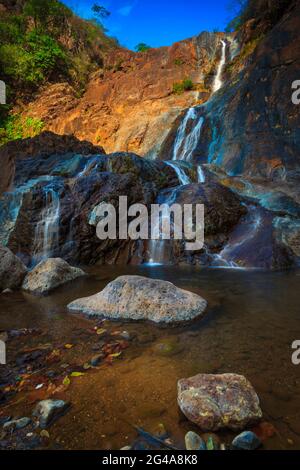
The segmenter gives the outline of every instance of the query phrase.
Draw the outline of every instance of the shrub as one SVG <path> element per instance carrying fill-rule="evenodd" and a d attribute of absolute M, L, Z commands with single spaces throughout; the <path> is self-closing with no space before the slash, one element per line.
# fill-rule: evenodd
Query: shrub
<path fill-rule="evenodd" d="M 194 86 L 193 81 L 190 79 L 184 79 L 183 81 L 179 82 L 175 82 L 173 85 L 173 93 L 178 94 L 182 94 L 183 92 L 193 90 Z"/>
<path fill-rule="evenodd" d="M 41 133 L 43 129 L 44 125 L 43 121 L 37 118 L 29 117 L 23 117 L 19 115 L 9 115 L 4 118 L 0 124 L 0 146 L 10 141 L 24 138 L 33 137 Z"/>

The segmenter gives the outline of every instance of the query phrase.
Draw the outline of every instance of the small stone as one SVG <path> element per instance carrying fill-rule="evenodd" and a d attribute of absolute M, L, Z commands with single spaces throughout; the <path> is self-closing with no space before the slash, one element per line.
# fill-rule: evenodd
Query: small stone
<path fill-rule="evenodd" d="M 235 438 L 232 442 L 232 446 L 234 449 L 241 450 L 254 450 L 260 447 L 262 443 L 261 442 L 257 435 L 250 431 L 245 431 L 243 432 L 237 436 Z"/>
<path fill-rule="evenodd" d="M 24 417 L 17 420 L 14 420 L 6 422 L 3 426 L 3 428 L 5 431 L 12 430 L 19 430 L 24 428 L 30 424 L 31 423 L 31 419 L 26 417 Z"/>
<path fill-rule="evenodd" d="M 10 289 L 6 289 L 2 291 L 2 294 L 10 294 L 14 292 Z"/>
<path fill-rule="evenodd" d="M 70 407 L 70 403 L 66 402 L 62 400 L 57 400 L 47 399 L 42 401 L 38 403 L 33 413 L 33 416 L 39 419 L 39 426 L 43 429 L 47 428 L 51 424 L 58 418 Z"/>
<path fill-rule="evenodd" d="M 194 451 L 201 450 L 206 450 L 206 446 L 204 441 L 199 435 L 192 431 L 189 431 L 185 436 L 185 444 L 186 450 Z"/>
<path fill-rule="evenodd" d="M 50 435 L 48 431 L 44 429 L 44 431 L 43 429 L 40 433 L 40 437 L 49 439 L 50 437 Z"/>
<path fill-rule="evenodd" d="M 292 446 L 294 445 L 294 441 L 291 439 L 287 439 L 288 444 Z"/>
<path fill-rule="evenodd" d="M 163 423 L 159 423 L 155 432 L 155 435 L 162 440 L 163 440 L 167 439 L 168 435 L 168 433 Z"/>
<path fill-rule="evenodd" d="M 129 333 L 130 332 L 124 331 L 122 331 L 119 336 L 123 339 L 127 341 L 130 341 L 131 337 Z"/>
<path fill-rule="evenodd" d="M 91 362 L 91 366 L 96 367 L 102 362 L 104 356 L 102 355 L 104 354 L 98 354 L 100 355 L 96 355 L 91 359 L 90 364 Z"/>
<path fill-rule="evenodd" d="M 131 450 L 131 446 L 126 446 L 124 447 L 123 447 L 119 450 L 127 451 Z"/>
<path fill-rule="evenodd" d="M 218 450 L 220 446 L 220 441 L 217 435 L 216 435 L 212 433 L 209 433 L 202 435 L 202 437 L 204 440 L 205 441 L 207 450 Z"/>

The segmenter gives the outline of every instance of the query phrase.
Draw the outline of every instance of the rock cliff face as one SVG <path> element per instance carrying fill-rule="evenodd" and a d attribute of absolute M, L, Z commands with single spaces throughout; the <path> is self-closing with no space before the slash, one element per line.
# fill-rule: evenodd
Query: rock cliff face
<path fill-rule="evenodd" d="M 3 168 L 0 177 L 0 241 L 30 266 L 50 257 L 60 257 L 72 263 L 175 263 L 182 262 L 219 267 L 281 269 L 299 264 L 300 256 L 299 116 L 299 106 L 292 103 L 292 82 L 300 78 L 299 59 L 299 2 L 280 0 L 281 10 L 254 19 L 249 17 L 237 35 L 203 33 L 197 37 L 163 48 L 137 54 L 117 48 L 108 54 L 103 68 L 94 73 L 83 96 L 78 97 L 70 84 L 57 83 L 40 90 L 26 108 L 19 103 L 18 108 L 26 115 L 44 120 L 49 131 L 38 137 L 8 144 L 1 149 L 0 155 Z M 184 240 L 168 241 L 99 240 L 96 234 L 96 210 L 102 203 L 112 203 L 117 210 L 120 196 L 128 196 L 128 204 L 144 203 L 149 209 L 152 203 L 205 204 L 205 246 L 197 252 L 186 252 Z M 194 81 L 193 89 L 179 94 L 173 92 L 173 85 L 189 77 Z M 158 157 L 154 162 L 145 157 Z"/>
<path fill-rule="evenodd" d="M 73 88 L 68 83 L 56 83 L 41 90 L 31 103 L 25 107 L 17 106 L 14 111 L 23 111 L 24 116 L 38 117 L 43 120 L 47 129 L 59 134 L 73 134 L 80 139 L 87 139 L 95 144 L 103 146 L 107 152 L 122 151 L 135 152 L 141 155 L 154 155 L 175 120 L 184 108 L 194 105 L 200 99 L 208 99 L 210 87 L 218 59 L 221 34 L 203 33 L 197 37 L 177 43 L 171 46 L 136 54 L 130 51 L 122 49 L 113 50 L 107 57 L 103 68 L 94 73 L 83 96 L 78 98 Z M 194 90 L 186 91 L 180 94 L 173 93 L 173 84 L 188 78 L 194 82 Z"/>
<path fill-rule="evenodd" d="M 232 175 L 241 175 L 272 180 L 299 179 L 300 118 L 299 107 L 292 102 L 292 83 L 300 78 L 300 38 L 299 34 L 300 8 L 299 2 L 287 2 L 280 20 L 272 28 L 265 17 L 260 20 L 250 19 L 235 38 L 239 45 L 239 53 L 232 60 L 228 60 L 224 72 L 225 85 L 203 106 L 197 107 L 198 121 L 202 116 L 203 122 L 201 133 L 193 153 L 194 160 L 216 164 Z M 160 158 L 169 159 L 172 154 L 181 117 L 170 132 L 160 150 Z M 191 120 L 190 125 L 195 125 Z"/>

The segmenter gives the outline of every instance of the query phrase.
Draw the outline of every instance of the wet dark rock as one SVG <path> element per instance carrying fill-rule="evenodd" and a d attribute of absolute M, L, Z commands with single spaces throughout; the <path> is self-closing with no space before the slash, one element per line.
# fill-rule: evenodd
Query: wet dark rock
<path fill-rule="evenodd" d="M 20 287 L 25 276 L 27 272 L 27 270 L 25 266 L 20 259 L 15 256 L 10 250 L 0 245 L 0 292 L 1 292 L 7 289 L 16 289 Z"/>
<path fill-rule="evenodd" d="M 227 428 L 234 430 L 241 430 L 250 424 L 254 424 L 262 418 L 262 412 L 260 408 L 258 396 L 250 383 L 245 377 L 234 374 L 223 374 L 219 375 L 207 374 L 199 374 L 188 379 L 181 379 L 178 383 L 178 403 L 181 410 L 188 419 L 199 426 L 204 431 L 216 431 L 220 429 Z"/>
<path fill-rule="evenodd" d="M 22 286 L 23 290 L 30 292 L 30 293 L 42 295 L 47 294 L 58 287 L 85 275 L 85 273 L 81 269 L 72 267 L 65 261 L 59 258 L 48 259 L 39 263 L 34 269 L 27 274 Z"/>
<path fill-rule="evenodd" d="M 262 443 L 258 437 L 257 435 L 250 431 L 244 431 L 244 432 L 237 436 L 236 436 L 232 442 L 232 445 L 233 449 L 240 450 L 255 450 L 260 447 Z"/>
<path fill-rule="evenodd" d="M 27 417 L 24 417 L 19 419 L 6 422 L 3 426 L 3 429 L 6 431 L 11 431 L 18 430 L 22 429 L 26 427 L 31 423 L 31 419 Z"/>
<path fill-rule="evenodd" d="M 62 155 L 69 153 L 86 155 L 95 154 L 104 154 L 105 152 L 102 147 L 96 146 L 86 141 L 81 141 L 71 135 L 59 135 L 46 131 L 33 138 L 22 139 L 13 141 L 1 147 L 0 152 L 0 157 L 2 164 L 2 171 L 0 177 L 0 196 L 10 188 L 14 177 L 16 166 L 18 166 L 22 160 L 25 160 L 33 156 L 37 159 L 44 159 L 55 154 L 57 158 Z"/>
<path fill-rule="evenodd" d="M 57 400 L 47 399 L 39 402 L 34 410 L 33 415 L 34 417 L 38 418 L 39 425 L 43 430 L 49 426 L 67 411 L 70 407 L 70 403 L 62 400 Z"/>

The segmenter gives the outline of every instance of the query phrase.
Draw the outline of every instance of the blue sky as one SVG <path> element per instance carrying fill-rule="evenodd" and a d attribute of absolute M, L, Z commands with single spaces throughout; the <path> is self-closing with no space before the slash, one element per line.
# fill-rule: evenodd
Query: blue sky
<path fill-rule="evenodd" d="M 91 19 L 91 8 L 94 3 L 102 5 L 111 12 L 111 17 L 104 22 L 109 30 L 109 34 L 117 37 L 122 45 L 132 49 L 140 42 L 144 42 L 153 47 L 169 45 L 177 41 L 188 38 L 205 30 L 211 31 L 215 29 L 223 30 L 228 21 L 230 14 L 227 7 L 233 0 L 109 0 L 62 0 L 80 16 Z"/>

